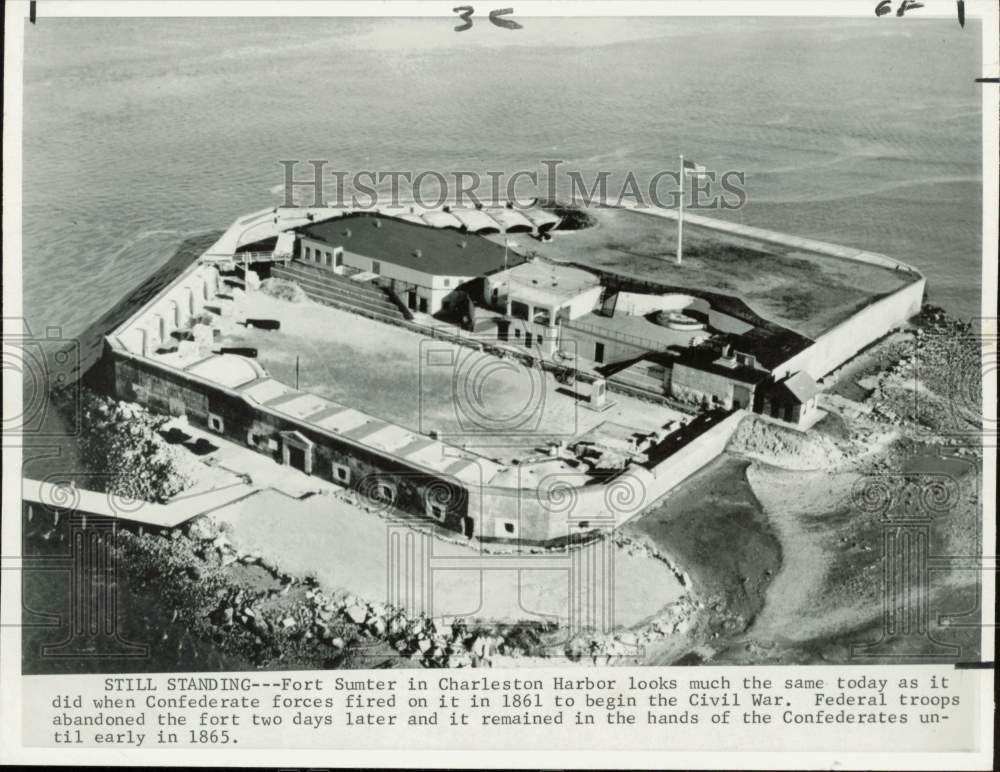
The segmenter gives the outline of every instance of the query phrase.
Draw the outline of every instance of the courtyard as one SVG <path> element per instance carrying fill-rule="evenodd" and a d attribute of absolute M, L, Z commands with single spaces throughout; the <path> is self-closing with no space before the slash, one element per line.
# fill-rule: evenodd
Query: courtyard
<path fill-rule="evenodd" d="M 225 348 L 256 348 L 258 361 L 278 380 L 417 432 L 436 435 L 441 440 L 506 463 L 544 455 L 550 442 L 568 442 L 608 421 L 651 431 L 688 418 L 672 408 L 617 394 L 608 394 L 609 407 L 598 412 L 586 403 L 587 388 L 566 384 L 539 368 L 530 368 L 513 359 L 500 357 L 309 301 L 292 302 L 255 291 L 238 296 L 215 322 L 222 332 L 218 344 Z M 239 323 L 246 317 L 279 321 L 278 329 L 263 329 Z"/>

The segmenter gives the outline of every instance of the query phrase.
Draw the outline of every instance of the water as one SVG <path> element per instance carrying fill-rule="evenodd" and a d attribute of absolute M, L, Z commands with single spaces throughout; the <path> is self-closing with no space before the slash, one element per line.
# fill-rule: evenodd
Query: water
<path fill-rule="evenodd" d="M 540 159 L 561 159 L 580 171 L 646 175 L 675 166 L 679 152 L 715 169 L 746 169 L 749 204 L 730 218 L 899 256 L 928 273 L 931 299 L 964 317 L 979 315 L 981 196 L 978 24 L 912 19 L 902 21 L 860 20 L 524 20 L 526 29 L 511 33 L 480 20 L 469 33 L 453 33 L 454 20 L 300 19 L 46 20 L 27 29 L 24 109 L 24 283 L 26 315 L 33 330 L 55 325 L 74 336 L 171 255 L 185 238 L 228 225 L 237 215 L 279 203 L 280 159 L 328 158 L 333 169 L 540 170 Z"/>
<path fill-rule="evenodd" d="M 584 173 L 634 171 L 640 178 L 675 166 L 679 152 L 714 169 L 745 169 L 750 203 L 730 218 L 899 256 L 928 273 L 931 298 L 963 317 L 980 313 L 981 185 L 978 24 L 909 20 L 526 20 L 523 31 L 503 31 L 480 19 L 470 32 L 455 34 L 453 19 L 408 21 L 356 19 L 65 20 L 46 18 L 26 29 L 23 221 L 25 312 L 34 332 L 54 326 L 75 337 L 193 237 L 225 227 L 239 215 L 280 202 L 274 188 L 283 181 L 278 159 L 325 159 L 341 170 L 538 170 L 541 159 L 560 159 Z M 182 648 L 170 633 L 154 669 L 197 668 L 198 643 Z M 165 620 L 137 615 L 136 635 L 159 641 Z M 136 609 L 149 602 L 136 588 L 123 588 Z M 77 467 L 65 454 L 52 461 L 60 470 Z"/>

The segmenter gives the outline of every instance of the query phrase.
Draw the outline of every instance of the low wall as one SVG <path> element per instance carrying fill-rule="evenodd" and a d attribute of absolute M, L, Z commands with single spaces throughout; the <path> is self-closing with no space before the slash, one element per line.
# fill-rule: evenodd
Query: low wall
<path fill-rule="evenodd" d="M 553 542 L 599 528 L 618 527 L 634 517 L 722 453 L 747 411 L 739 410 L 727 416 L 650 469 L 635 464 L 616 476 L 609 475 L 606 481 L 597 481 L 582 472 L 557 472 L 538 481 L 535 487 L 524 486 L 505 488 L 486 486 L 475 501 L 476 511 L 470 506 L 470 514 L 478 523 L 485 537 L 503 538 L 504 524 L 513 524 L 518 539 L 531 542 Z"/>
<path fill-rule="evenodd" d="M 747 414 L 747 410 L 737 410 L 703 433 L 693 441 L 684 446 L 651 469 L 653 481 L 650 485 L 650 491 L 658 498 L 676 486 L 716 458 L 724 451 L 736 429 Z"/>
<path fill-rule="evenodd" d="M 644 316 L 650 313 L 660 311 L 682 311 L 697 301 L 694 296 L 680 293 L 656 294 L 648 294 L 623 291 L 618 293 L 616 304 L 616 311 L 636 316 Z"/>
<path fill-rule="evenodd" d="M 799 371 L 806 371 L 817 381 L 840 365 L 920 312 L 927 280 L 921 279 L 871 304 L 817 338 L 812 345 L 789 359 L 774 370 L 774 376 L 777 381 Z"/>

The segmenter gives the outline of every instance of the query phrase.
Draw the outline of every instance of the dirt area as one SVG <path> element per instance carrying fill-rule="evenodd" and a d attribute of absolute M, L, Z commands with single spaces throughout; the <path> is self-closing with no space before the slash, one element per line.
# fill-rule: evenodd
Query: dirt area
<path fill-rule="evenodd" d="M 706 636 L 711 640 L 718 634 L 732 634 L 743 630 L 763 606 L 765 593 L 773 575 L 781 564 L 781 546 L 746 476 L 748 462 L 729 454 L 724 454 L 683 483 L 639 518 L 625 525 L 622 530 L 628 537 L 652 546 L 686 571 L 695 594 L 707 607 Z M 661 651 L 653 650 L 648 664 L 668 664 L 671 660 Z"/>
<path fill-rule="evenodd" d="M 223 332 L 221 346 L 258 348 L 258 361 L 277 379 L 311 392 L 419 432 L 437 431 L 442 440 L 505 461 L 534 453 L 551 441 L 570 440 L 607 420 L 651 430 L 685 417 L 676 410 L 616 394 L 611 399 L 616 404 L 602 412 L 591 411 L 549 373 L 469 348 L 438 340 L 313 302 L 292 303 L 259 292 L 249 293 L 237 302 L 236 313 L 281 321 L 278 331 L 240 326 L 232 315 L 217 320 Z"/>
<path fill-rule="evenodd" d="M 713 662 L 835 662 L 892 661 L 898 657 L 918 657 L 936 652 L 946 654 L 951 646 L 950 660 L 974 659 L 979 652 L 978 629 L 942 626 L 940 614 L 965 614 L 977 608 L 973 573 L 960 570 L 940 570 L 927 577 L 931 615 L 928 621 L 928 634 L 886 635 L 882 620 L 886 599 L 903 614 L 908 607 L 912 584 L 895 597 L 884 580 L 886 539 L 897 538 L 908 528 L 892 525 L 890 516 L 866 511 L 857 500 L 858 470 L 802 472 L 752 465 L 747 475 L 782 543 L 783 563 L 768 592 L 763 610 L 746 633 L 719 650 Z M 937 460 L 935 470 L 950 469 L 960 492 L 951 511 L 930 525 L 930 555 L 976 555 L 979 512 L 978 473 L 974 465 Z M 865 644 L 883 640 L 879 647 L 865 648 Z"/>
<path fill-rule="evenodd" d="M 544 243 L 530 242 L 530 249 L 543 256 L 571 261 L 677 285 L 738 296 L 763 317 L 813 339 L 881 295 L 903 287 L 912 277 L 872 265 L 765 244 L 685 223 L 685 246 L 683 265 L 676 265 L 676 224 L 672 221 L 618 208 L 595 208 L 587 210 L 597 221 L 596 227 L 555 233 L 552 241 Z"/>
<path fill-rule="evenodd" d="M 969 432 L 982 408 L 978 389 L 967 385 L 973 377 L 956 365 L 976 359 L 979 342 L 967 327 L 930 308 L 911 327 L 882 340 L 826 379 L 821 403 L 830 414 L 806 433 L 750 416 L 738 427 L 724 456 L 696 474 L 624 530 L 637 540 L 652 544 L 690 576 L 694 593 L 705 605 L 693 634 L 649 650 L 646 663 L 773 664 L 975 660 L 980 652 L 978 561 L 966 557 L 981 555 L 981 434 Z M 891 560 L 917 559 L 904 553 L 906 544 L 926 544 L 929 570 L 898 585 L 889 584 Z M 926 587 L 927 609 L 915 607 L 916 581 Z M 885 608 L 896 609 L 898 629 L 886 627 Z M 912 628 L 902 627 L 907 614 Z"/>
<path fill-rule="evenodd" d="M 417 533 L 404 523 L 393 523 L 325 494 L 297 500 L 270 490 L 213 513 L 213 520 L 228 524 L 229 539 L 243 550 L 262 554 L 293 575 L 314 577 L 322 588 L 349 592 L 370 600 L 392 600 L 411 611 L 423 610 L 436 616 L 459 617 L 505 623 L 555 621 L 565 622 L 569 605 L 570 560 L 563 552 L 538 553 L 535 562 L 543 568 L 531 568 L 531 559 L 516 569 L 503 567 L 511 562 L 511 554 L 486 553 L 473 545 Z M 684 588 L 666 565 L 642 553 L 615 548 L 614 565 L 614 626 L 632 627 L 680 597 Z M 414 585 L 387 587 L 389 576 L 411 576 L 399 561 L 418 560 L 422 553 L 428 569 L 417 573 Z M 454 567 L 457 558 L 478 560 L 483 567 Z M 580 548 L 595 555 L 582 557 L 584 563 L 598 557 L 598 545 Z M 397 551 L 400 543 L 412 545 L 415 552 Z M 432 597 L 432 609 L 421 605 Z"/>

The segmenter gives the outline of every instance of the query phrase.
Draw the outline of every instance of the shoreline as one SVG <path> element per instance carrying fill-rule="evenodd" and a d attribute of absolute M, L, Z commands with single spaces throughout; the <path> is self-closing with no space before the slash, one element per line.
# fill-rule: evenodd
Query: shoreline
<path fill-rule="evenodd" d="M 826 642 L 786 640 L 780 629 L 789 622 L 783 606 L 801 599 L 773 595 L 774 584 L 791 562 L 787 528 L 774 530 L 775 559 L 759 562 L 756 579 L 734 573 L 714 595 L 702 577 L 720 578 L 705 560 L 668 537 L 636 539 L 631 527 L 617 533 L 616 548 L 660 562 L 680 579 L 685 593 L 668 604 L 657 604 L 643 621 L 603 636 L 581 635 L 567 641 L 557 623 L 469 624 L 407 615 L 385 604 L 321 584 L 307 572 L 295 575 L 263 552 L 236 546 L 224 526 L 208 516 L 160 533 L 142 533 L 120 528 L 117 545 L 124 593 L 174 605 L 169 623 L 160 623 L 164 646 L 180 646 L 186 635 L 195 651 L 199 641 L 243 666 L 348 668 L 357 666 L 460 667 L 493 664 L 530 666 L 553 662 L 552 641 L 563 640 L 555 655 L 580 664 L 690 663 L 709 661 L 748 661 L 747 656 L 808 658 L 836 649 L 845 629 L 822 635 Z M 957 351 L 956 332 L 968 326 L 927 305 L 910 328 L 879 341 L 827 378 L 827 418 L 810 436 L 752 419 L 724 455 L 739 468 L 745 488 L 758 503 L 738 505 L 759 512 L 746 522 L 752 528 L 774 529 L 775 504 L 760 500 L 754 481 L 761 475 L 779 475 L 796 489 L 796 476 L 825 472 L 793 472 L 794 468 L 822 469 L 822 459 L 847 475 L 885 469 L 935 448 L 975 462 L 977 453 L 926 426 L 928 406 L 907 416 L 905 394 L 913 389 L 913 361 L 905 353 L 921 341 L 935 367 L 921 370 L 921 378 L 942 392 L 950 381 L 946 372 Z M 702 471 L 633 522 L 649 524 L 653 509 L 667 506 L 707 481 L 718 488 L 713 467 Z M 866 549 L 842 563 L 847 575 L 868 571 L 874 551 Z M 703 538 L 711 526 L 693 510 L 686 513 L 696 539 Z M 820 511 L 805 510 L 791 520 L 819 516 L 836 502 L 812 500 Z M 45 537 L 35 524 L 31 543 L 52 543 L 52 533 Z M 950 417 L 947 403 L 933 402 L 939 420 Z M 842 393 L 858 396 L 857 382 L 865 385 L 863 401 L 847 400 Z M 732 539 L 732 529 L 723 522 L 717 529 L 720 537 Z M 838 521 L 832 531 L 861 527 Z M 185 622 L 183 635 L 175 628 L 178 618 Z M 731 504 L 719 511 L 735 513 Z"/>

